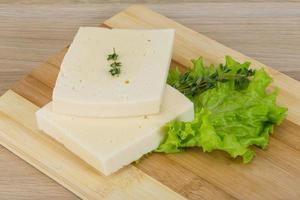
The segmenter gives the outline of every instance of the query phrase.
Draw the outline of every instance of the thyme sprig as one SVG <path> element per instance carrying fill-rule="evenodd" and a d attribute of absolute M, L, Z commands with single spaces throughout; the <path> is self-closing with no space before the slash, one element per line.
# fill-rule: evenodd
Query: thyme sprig
<path fill-rule="evenodd" d="M 117 61 L 119 57 L 119 56 L 116 52 L 114 47 L 113 49 L 113 53 L 108 55 L 107 60 L 108 61 L 113 61 L 110 65 L 111 69 L 108 71 L 110 72 L 112 76 L 119 76 L 119 75 L 121 72 L 121 68 L 122 64 L 121 62 L 117 62 Z"/>
<path fill-rule="evenodd" d="M 255 70 L 249 69 L 250 63 L 246 62 L 242 64 L 236 62 L 234 63 L 230 62 L 232 61 L 230 57 L 226 57 L 227 61 L 225 65 L 221 64 L 217 67 L 213 65 L 208 67 L 204 67 L 202 59 L 193 60 L 194 68 L 182 73 L 177 69 L 171 71 L 168 80 L 169 84 L 177 89 L 182 93 L 190 98 L 192 98 L 197 95 L 211 88 L 215 87 L 219 83 L 230 81 L 232 81 L 236 89 L 241 90 L 247 88 L 250 81 L 250 77 L 254 76 Z"/>

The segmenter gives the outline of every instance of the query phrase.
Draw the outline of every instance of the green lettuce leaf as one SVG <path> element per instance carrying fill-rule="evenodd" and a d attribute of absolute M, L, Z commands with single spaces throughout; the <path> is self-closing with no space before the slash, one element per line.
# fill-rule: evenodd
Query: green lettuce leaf
<path fill-rule="evenodd" d="M 256 154 L 249 148 L 252 144 L 263 149 L 267 147 L 269 139 L 269 134 L 273 132 L 273 125 L 280 124 L 285 117 L 287 109 L 276 105 L 277 89 L 267 93 L 266 89 L 272 81 L 271 77 L 262 69 L 256 71 L 253 77 L 247 80 L 241 88 L 237 87 L 236 78 L 229 79 L 225 82 L 218 81 L 215 86 L 204 91 L 193 95 L 191 98 L 194 103 L 195 109 L 195 119 L 190 122 L 173 121 L 166 124 L 166 135 L 165 139 L 155 151 L 160 152 L 171 153 L 183 151 L 186 147 L 201 147 L 204 152 L 210 152 L 214 150 L 221 150 L 227 152 L 231 157 L 235 158 L 241 156 L 244 163 L 250 162 Z M 226 63 L 233 78 L 241 68 L 248 69 L 250 63 L 241 64 L 235 61 L 230 57 L 226 57 Z M 201 66 L 193 70 L 193 76 L 207 76 L 213 69 L 208 72 L 203 67 L 203 61 L 193 61 L 195 66 Z M 172 79 L 171 85 L 177 81 L 180 77 L 180 72 L 176 72 L 176 74 L 170 75 Z"/>

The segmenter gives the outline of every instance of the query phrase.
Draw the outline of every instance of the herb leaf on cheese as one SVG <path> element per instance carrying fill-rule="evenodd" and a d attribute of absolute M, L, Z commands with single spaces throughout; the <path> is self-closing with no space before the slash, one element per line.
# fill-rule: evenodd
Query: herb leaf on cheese
<path fill-rule="evenodd" d="M 186 147 L 201 147 L 204 152 L 210 152 L 214 150 L 221 150 L 227 152 L 232 158 L 242 157 L 244 163 L 250 162 L 255 154 L 249 147 L 253 145 L 257 146 L 263 149 L 267 147 L 269 139 L 269 134 L 272 133 L 274 125 L 279 125 L 286 116 L 287 108 L 276 106 L 276 99 L 278 92 L 278 88 L 268 93 L 266 90 L 267 86 L 272 82 L 272 78 L 262 69 L 258 70 L 254 73 L 252 70 L 248 69 L 250 63 L 245 63 L 241 64 L 235 61 L 231 57 L 226 57 L 226 68 L 222 67 L 216 68 L 212 66 L 204 69 L 202 59 L 194 60 L 194 69 L 187 72 L 192 78 L 192 87 L 188 84 L 180 82 L 184 74 L 182 74 L 176 69 L 169 74 L 168 83 L 181 91 L 186 95 L 194 102 L 195 110 L 195 119 L 190 122 L 173 121 L 166 124 L 167 133 L 165 139 L 155 151 L 160 152 L 171 153 L 183 151 Z M 204 80 L 210 80 L 204 82 L 206 86 L 196 86 L 195 90 L 191 89 L 197 84 L 197 78 Z M 217 71 L 217 78 L 210 78 Z M 214 79 L 213 80 L 211 85 L 210 79 Z M 226 77 L 224 82 L 222 77 Z"/>
<path fill-rule="evenodd" d="M 117 62 L 119 56 L 117 53 L 116 55 L 115 48 L 113 48 L 113 53 L 108 55 L 107 60 L 108 61 L 112 61 L 110 60 L 114 61 L 110 64 L 111 69 L 109 71 L 113 77 L 114 76 L 116 75 L 118 76 L 121 72 L 121 68 L 122 64 L 121 62 Z"/>
<path fill-rule="evenodd" d="M 111 60 L 116 61 L 118 58 L 118 54 L 116 54 L 115 49 L 114 47 L 113 49 L 113 53 L 108 55 L 107 60 L 110 61 Z"/>

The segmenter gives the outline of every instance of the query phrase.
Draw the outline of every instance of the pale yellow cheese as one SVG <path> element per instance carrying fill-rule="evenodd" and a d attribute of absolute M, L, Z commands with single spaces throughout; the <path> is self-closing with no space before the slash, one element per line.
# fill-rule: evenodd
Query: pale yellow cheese
<path fill-rule="evenodd" d="M 38 125 L 41 130 L 61 143 L 67 148 L 98 170 L 107 175 L 138 159 L 143 155 L 157 148 L 164 136 L 162 129 L 163 124 L 175 119 L 186 121 L 192 120 L 194 115 L 193 106 L 192 102 L 174 88 L 167 85 L 162 102 L 161 113 L 154 115 L 126 118 L 89 118 L 68 116 L 55 113 L 52 109 L 53 104 L 51 102 L 42 108 L 36 113 Z"/>
<path fill-rule="evenodd" d="M 174 29 L 148 30 L 142 30 L 111 29 L 96 27 L 81 27 L 75 37 L 74 40 L 64 58 L 53 93 L 53 110 L 58 113 L 80 116 L 95 117 L 120 117 L 135 116 L 149 114 L 154 114 L 159 112 L 171 58 L 174 36 Z M 112 61 L 107 60 L 108 55 L 113 53 L 113 48 L 119 56 L 117 62 L 121 62 L 121 72 L 118 77 L 114 76 L 109 72 Z"/>

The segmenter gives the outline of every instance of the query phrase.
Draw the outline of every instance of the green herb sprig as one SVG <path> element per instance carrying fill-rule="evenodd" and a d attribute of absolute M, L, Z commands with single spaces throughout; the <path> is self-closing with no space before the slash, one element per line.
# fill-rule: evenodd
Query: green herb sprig
<path fill-rule="evenodd" d="M 226 57 L 227 61 L 225 65 L 221 64 L 217 67 L 210 65 L 209 67 L 205 67 L 201 58 L 192 61 L 195 68 L 191 69 L 182 74 L 177 68 L 175 70 L 171 70 L 168 79 L 168 83 L 190 98 L 202 93 L 207 90 L 215 87 L 219 83 L 225 82 L 232 81 L 236 89 L 243 89 L 247 87 L 250 81 L 250 77 L 254 75 L 255 71 L 249 68 L 250 63 L 246 62 L 242 64 L 235 62 L 229 57 Z"/>
<path fill-rule="evenodd" d="M 121 72 L 121 68 L 122 64 L 121 62 L 117 62 L 117 61 L 119 57 L 119 56 L 117 53 L 116 55 L 115 48 L 113 48 L 113 53 L 108 55 L 107 60 L 108 61 L 113 61 L 110 65 L 111 69 L 108 71 L 110 72 L 112 76 L 119 76 L 119 75 Z"/>

